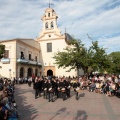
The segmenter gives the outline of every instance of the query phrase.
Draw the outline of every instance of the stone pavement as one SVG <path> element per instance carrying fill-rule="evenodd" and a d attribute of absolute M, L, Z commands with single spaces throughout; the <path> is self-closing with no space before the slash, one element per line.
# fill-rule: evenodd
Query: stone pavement
<path fill-rule="evenodd" d="M 105 96 L 105 95 L 87 91 L 88 90 L 81 90 L 79 94 L 79 101 L 75 100 L 75 96 L 74 92 L 71 92 L 71 98 L 68 99 L 64 101 L 61 99 L 56 99 L 55 102 L 50 102 L 42 97 L 35 99 L 34 98 L 34 89 L 26 84 L 22 85 L 16 85 L 15 88 L 15 99 L 18 105 L 18 111 L 20 115 L 20 120 L 120 120 L 120 98 L 114 97 L 109 97 Z"/>

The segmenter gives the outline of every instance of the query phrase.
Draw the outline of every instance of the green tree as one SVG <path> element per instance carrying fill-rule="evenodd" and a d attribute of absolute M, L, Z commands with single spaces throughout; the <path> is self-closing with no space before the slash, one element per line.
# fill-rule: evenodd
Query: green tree
<path fill-rule="evenodd" d="M 67 71 L 70 71 L 72 69 L 76 69 L 78 70 L 79 68 L 83 68 L 83 57 L 86 51 L 85 50 L 84 44 L 82 44 L 81 40 L 77 39 L 78 40 L 75 39 L 71 40 L 71 45 L 63 49 L 65 50 L 62 52 L 59 51 L 56 53 L 55 54 L 53 57 L 55 60 L 55 64 L 59 65 L 58 66 L 58 68 L 62 67 L 64 68 L 69 67 L 71 68 Z"/>
<path fill-rule="evenodd" d="M 111 69 L 110 69 L 112 73 L 116 73 L 114 74 L 120 73 L 120 52 L 111 52 L 113 53 L 109 54 L 109 56 L 111 60 Z"/>
<path fill-rule="evenodd" d="M 56 53 L 55 54 L 53 58 L 55 59 L 55 64 L 59 65 L 58 66 L 58 68 L 60 67 L 67 68 L 65 67 L 70 67 L 69 72 L 72 69 L 77 69 L 77 70 L 81 68 L 84 70 L 85 74 L 90 72 L 90 70 L 97 71 L 103 71 L 108 68 L 110 64 L 109 61 L 107 54 L 106 54 L 104 49 L 99 47 L 97 41 L 91 43 L 93 44 L 87 49 L 84 45 L 81 40 L 77 39 L 73 39 L 71 42 L 71 46 L 66 48 L 65 48 L 63 52 L 60 52 L 60 51 Z"/>
<path fill-rule="evenodd" d="M 92 46 L 89 48 L 92 49 L 93 54 L 91 59 L 92 63 L 91 61 L 91 66 L 94 72 L 95 71 L 104 72 L 106 70 L 110 67 L 110 62 L 111 64 L 109 57 L 106 53 L 104 48 L 100 47 L 99 48 L 98 41 L 94 41 L 94 43 L 92 40 Z"/>
<path fill-rule="evenodd" d="M 0 44 L 0 60 L 2 58 L 5 51 L 5 45 Z"/>

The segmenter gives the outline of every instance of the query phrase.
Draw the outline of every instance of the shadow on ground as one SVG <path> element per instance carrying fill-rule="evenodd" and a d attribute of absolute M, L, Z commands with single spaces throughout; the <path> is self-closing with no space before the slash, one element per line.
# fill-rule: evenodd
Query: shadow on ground
<path fill-rule="evenodd" d="M 33 105 L 29 103 L 30 104 L 27 104 L 26 99 L 26 97 L 21 95 L 24 93 L 25 94 L 26 93 L 31 91 L 32 90 L 28 90 L 22 89 L 22 92 L 20 88 L 19 90 L 19 87 L 15 87 L 15 99 L 18 106 L 18 112 L 20 115 L 20 116 L 19 120 L 34 120 L 37 116 L 38 112 L 37 109 L 35 109 Z"/>
<path fill-rule="evenodd" d="M 88 116 L 86 113 L 86 111 L 82 110 L 78 110 L 75 117 L 74 116 L 74 120 L 87 120 Z M 69 110 L 68 112 L 67 109 L 68 108 L 64 107 L 60 109 L 59 109 L 53 117 L 48 120 L 52 120 L 56 117 L 61 114 L 64 114 L 64 118 L 65 117 L 69 114 L 70 114 Z M 62 117 L 62 119 L 63 119 L 63 118 Z"/>
<path fill-rule="evenodd" d="M 83 110 L 79 110 L 78 109 L 77 114 L 74 120 L 87 120 L 88 116 L 86 113 L 87 112 Z"/>

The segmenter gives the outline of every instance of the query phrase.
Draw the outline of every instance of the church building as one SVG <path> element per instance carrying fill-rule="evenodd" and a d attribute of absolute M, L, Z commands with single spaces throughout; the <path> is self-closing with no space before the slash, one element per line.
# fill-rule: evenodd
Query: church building
<path fill-rule="evenodd" d="M 18 38 L 10 40 L 6 40 L 0 41 L 0 45 L 1 44 L 5 45 L 5 52 L 4 56 L 0 61 L 0 77 L 5 77 L 9 78 L 14 77 L 21 77 L 38 76 L 77 76 L 77 72 L 76 70 L 72 70 L 69 72 L 66 71 L 69 70 L 69 68 L 64 69 L 62 68 L 58 68 L 58 67 L 55 63 L 55 59 L 53 59 L 54 54 L 59 51 L 63 52 L 62 51 L 68 46 L 70 46 L 69 43 L 69 39 L 70 41 L 71 37 L 69 34 L 65 33 L 66 34 L 61 34 L 61 32 L 57 25 L 57 19 L 58 17 L 56 13 L 53 9 L 49 7 L 49 8 L 46 9 L 44 14 L 41 19 L 43 23 L 43 27 L 39 35 L 40 36 L 35 39 L 30 39 Z M 83 70 L 79 70 L 79 74 L 82 75 L 84 74 Z"/>

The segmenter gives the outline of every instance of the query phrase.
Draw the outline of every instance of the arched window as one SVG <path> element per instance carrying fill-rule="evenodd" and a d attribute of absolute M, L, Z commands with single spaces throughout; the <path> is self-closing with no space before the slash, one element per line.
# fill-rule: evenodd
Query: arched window
<path fill-rule="evenodd" d="M 51 22 L 51 28 L 54 28 L 53 22 Z"/>
<path fill-rule="evenodd" d="M 24 54 L 21 50 L 21 59 L 24 59 Z"/>
<path fill-rule="evenodd" d="M 48 29 L 48 23 L 46 21 L 45 28 Z"/>
<path fill-rule="evenodd" d="M 50 13 L 48 13 L 48 17 L 50 17 Z"/>

